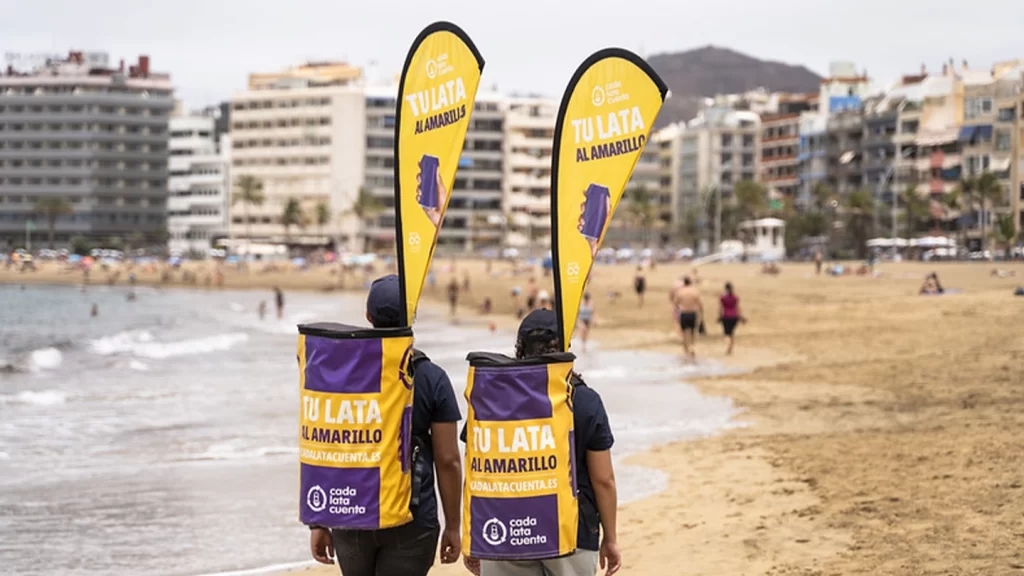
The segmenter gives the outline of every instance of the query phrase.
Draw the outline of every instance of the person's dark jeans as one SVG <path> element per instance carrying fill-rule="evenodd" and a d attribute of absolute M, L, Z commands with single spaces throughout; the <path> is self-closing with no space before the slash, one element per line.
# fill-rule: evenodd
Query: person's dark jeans
<path fill-rule="evenodd" d="M 426 576 L 434 562 L 439 534 L 439 527 L 427 528 L 410 523 L 399 527 L 377 530 L 332 530 L 332 538 L 338 563 L 343 576 Z"/>

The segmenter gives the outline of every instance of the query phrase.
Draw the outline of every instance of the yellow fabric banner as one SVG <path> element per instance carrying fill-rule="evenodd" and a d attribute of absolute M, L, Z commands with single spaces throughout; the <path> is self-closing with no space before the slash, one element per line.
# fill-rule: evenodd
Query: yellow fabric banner
<path fill-rule="evenodd" d="M 396 243 L 400 280 L 404 297 L 406 325 L 412 324 L 437 237 L 449 200 L 482 72 L 484 61 L 474 44 L 462 29 L 448 22 L 437 22 L 424 29 L 414 42 L 407 57 L 400 81 L 397 106 L 394 172 L 396 221 Z"/>
<path fill-rule="evenodd" d="M 555 295 L 563 346 L 567 350 L 576 322 L 580 303 L 593 262 L 609 223 L 649 136 L 650 131 L 668 92 L 666 85 L 643 59 L 627 50 L 613 48 L 599 51 L 588 58 L 577 70 L 570 82 L 561 102 L 555 130 L 552 172 L 551 198 L 553 262 Z"/>

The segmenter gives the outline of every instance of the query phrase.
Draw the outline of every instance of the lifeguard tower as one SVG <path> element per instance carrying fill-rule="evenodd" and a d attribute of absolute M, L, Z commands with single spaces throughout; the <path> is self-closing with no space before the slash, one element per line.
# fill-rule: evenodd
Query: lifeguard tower
<path fill-rule="evenodd" d="M 764 261 L 782 260 L 785 256 L 785 221 L 775 218 L 764 218 L 762 219 L 744 221 L 739 225 L 740 235 L 748 258 L 757 258 Z"/>

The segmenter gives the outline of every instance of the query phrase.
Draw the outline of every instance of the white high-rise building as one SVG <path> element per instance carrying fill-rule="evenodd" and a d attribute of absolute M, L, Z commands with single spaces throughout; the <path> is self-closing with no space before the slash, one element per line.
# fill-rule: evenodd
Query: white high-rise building
<path fill-rule="evenodd" d="M 504 164 L 504 211 L 506 230 L 506 242 L 509 247 L 523 248 L 531 246 L 550 246 L 551 236 L 550 205 L 550 189 L 554 132 L 558 108 L 557 100 L 535 97 L 515 97 L 509 101 L 505 119 Z"/>
<path fill-rule="evenodd" d="M 340 247 L 351 247 L 358 230 L 358 222 L 351 209 L 364 182 L 364 164 L 366 141 L 366 118 L 364 88 L 359 84 L 360 69 L 343 63 L 316 63 L 304 65 L 278 74 L 250 74 L 248 89 L 235 95 L 232 100 L 231 122 L 232 150 L 232 186 L 236 188 L 241 176 L 253 176 L 262 183 L 265 200 L 261 205 L 234 202 L 231 208 L 231 227 L 233 236 L 258 241 L 315 247 L 340 242 Z M 291 199 L 298 202 L 301 212 L 298 222 L 285 226 L 285 209 Z M 322 211 L 327 221 L 317 221 Z"/>
<path fill-rule="evenodd" d="M 170 140 L 168 217 L 169 247 L 172 253 L 205 255 L 215 239 L 226 234 L 228 230 L 230 201 L 229 151 L 231 146 L 226 134 L 218 140 L 215 126 L 219 110 L 215 108 L 198 113 L 174 116 L 169 121 Z"/>

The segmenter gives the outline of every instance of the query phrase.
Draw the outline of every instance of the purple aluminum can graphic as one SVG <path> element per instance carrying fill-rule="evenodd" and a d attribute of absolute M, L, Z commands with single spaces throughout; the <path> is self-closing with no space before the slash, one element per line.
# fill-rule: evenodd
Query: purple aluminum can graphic
<path fill-rule="evenodd" d="M 424 154 L 421 160 L 420 167 L 421 172 L 419 204 L 424 208 L 429 209 L 435 209 L 439 208 L 439 202 L 437 186 L 437 176 L 439 164 L 439 159 L 435 156 Z"/>
<path fill-rule="evenodd" d="M 597 184 L 591 184 L 586 192 L 586 205 L 583 217 L 584 221 L 583 227 L 581 232 L 584 237 L 594 241 L 599 240 L 604 229 L 608 218 L 608 206 L 610 197 L 610 193 L 607 187 Z"/>

